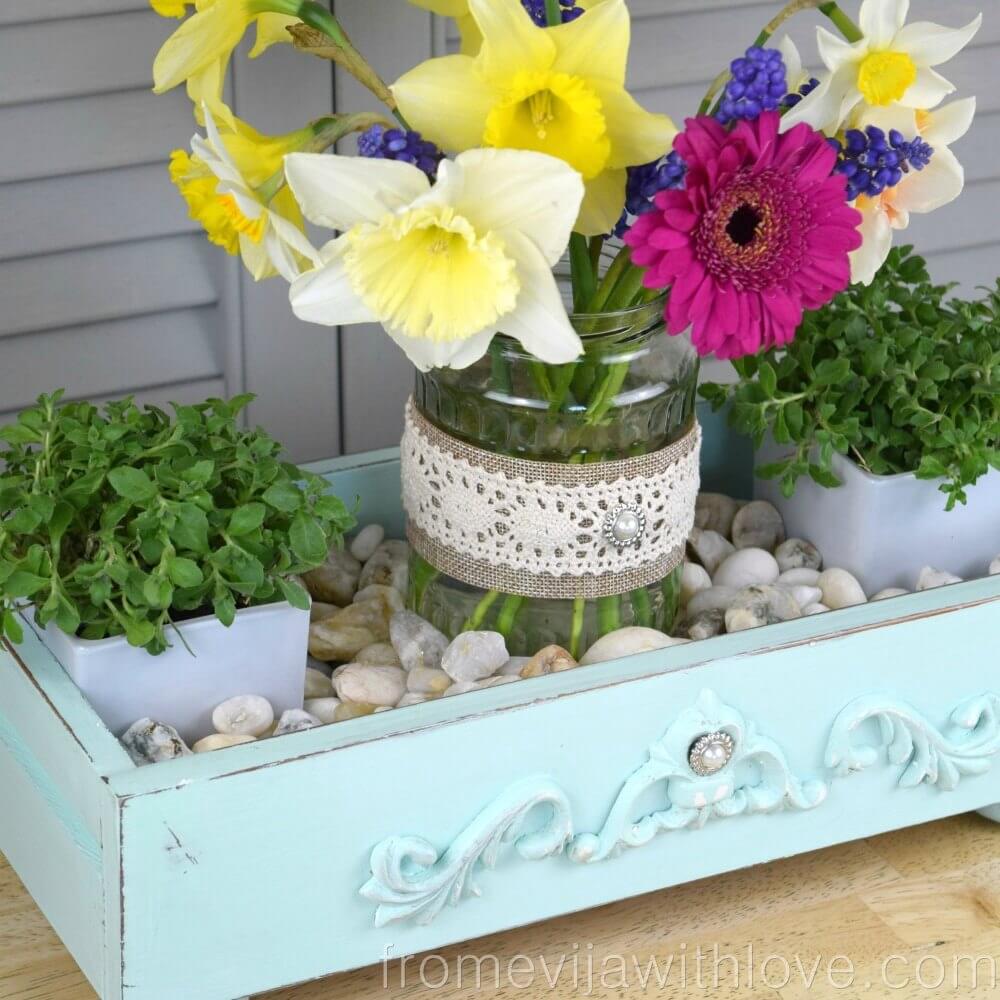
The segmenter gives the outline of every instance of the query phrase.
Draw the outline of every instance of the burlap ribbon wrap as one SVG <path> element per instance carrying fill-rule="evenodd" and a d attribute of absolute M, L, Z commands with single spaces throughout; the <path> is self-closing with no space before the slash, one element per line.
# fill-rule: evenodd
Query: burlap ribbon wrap
<path fill-rule="evenodd" d="M 609 597 L 659 582 L 682 561 L 686 539 L 692 530 L 699 483 L 700 429 L 696 422 L 683 438 L 656 453 L 610 462 L 573 465 L 505 457 L 471 446 L 437 428 L 420 413 L 411 398 L 407 406 L 402 449 L 403 504 L 408 516 L 408 538 L 415 551 L 439 570 L 473 587 L 534 598 L 561 599 Z"/>

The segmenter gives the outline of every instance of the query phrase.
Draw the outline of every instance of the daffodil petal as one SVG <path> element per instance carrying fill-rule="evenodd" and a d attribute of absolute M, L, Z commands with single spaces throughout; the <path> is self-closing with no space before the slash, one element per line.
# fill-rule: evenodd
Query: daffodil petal
<path fill-rule="evenodd" d="M 241 234 L 239 238 L 241 257 L 246 268 L 256 282 L 272 277 L 278 272 L 264 242 L 257 243 L 246 236 Z"/>
<path fill-rule="evenodd" d="M 249 54 L 249 58 L 256 58 L 263 54 L 270 46 L 280 43 L 291 43 L 292 39 L 286 28 L 292 25 L 301 23 L 299 18 L 287 15 L 272 13 L 264 13 L 258 17 L 255 43 Z"/>
<path fill-rule="evenodd" d="M 613 169 L 606 171 L 594 178 L 585 182 L 585 193 L 575 230 L 588 237 L 610 233 L 621 216 L 624 205 L 626 192 L 627 174 L 625 169 Z"/>
<path fill-rule="evenodd" d="M 487 117 L 503 94 L 488 85 L 477 69 L 477 61 L 467 55 L 454 55 L 427 60 L 399 78 L 391 89 L 404 115 L 413 128 L 445 150 L 459 151 L 481 146 Z M 447 95 L 447 113 L 442 112 L 443 95 Z"/>
<path fill-rule="evenodd" d="M 409 0 L 413 5 L 441 16 L 457 18 L 468 13 L 468 0 Z"/>
<path fill-rule="evenodd" d="M 554 66 L 555 71 L 590 78 L 598 78 L 615 83 L 623 87 L 625 83 L 630 42 L 630 16 L 623 0 L 604 0 L 584 15 L 570 22 L 547 29 L 560 50 Z"/>
<path fill-rule="evenodd" d="M 292 282 L 289 293 L 289 300 L 294 314 L 304 321 L 329 326 L 347 325 L 377 321 L 375 317 L 354 290 L 344 267 L 344 255 L 348 247 L 348 238 L 344 236 L 325 247 L 323 253 L 324 263 L 322 267 L 306 272 Z"/>
<path fill-rule="evenodd" d="M 788 35 L 784 35 L 778 43 L 777 48 L 781 53 L 786 69 L 786 79 L 789 92 L 794 93 L 798 91 L 802 85 L 808 81 L 809 77 L 804 69 L 801 57 L 796 45 Z"/>
<path fill-rule="evenodd" d="M 170 90 L 223 54 L 228 55 L 238 44 L 246 28 L 247 19 L 240 8 L 228 3 L 219 2 L 197 12 L 181 24 L 159 50 L 153 65 L 154 91 L 160 93 Z"/>
<path fill-rule="evenodd" d="M 556 46 L 548 31 L 539 29 L 520 2 L 509 0 L 469 0 L 469 10 L 484 38 L 479 58 L 485 79 L 503 81 L 509 78 L 511 65 L 523 70 L 544 71 L 550 69 L 556 56 Z"/>
<path fill-rule="evenodd" d="M 554 266 L 564 253 L 584 196 L 584 184 L 579 174 L 563 161 L 540 153 L 514 150 L 477 149 L 462 153 L 450 167 L 460 169 L 464 174 L 461 191 L 454 203 L 457 211 L 472 222 L 478 231 L 499 231 L 506 241 L 508 231 L 513 230 L 526 236 L 538 247 L 550 266 Z"/>
<path fill-rule="evenodd" d="M 930 213 L 957 199 L 964 189 L 965 177 L 964 170 L 954 153 L 945 146 L 936 149 L 928 165 L 919 171 L 912 171 L 900 182 L 895 193 L 894 204 L 902 211 L 920 214 Z"/>
<path fill-rule="evenodd" d="M 884 49 L 889 48 L 897 34 L 905 23 L 909 10 L 910 4 L 909 0 L 864 0 L 861 6 L 859 16 L 859 26 L 871 48 L 876 49 Z"/>
<path fill-rule="evenodd" d="M 934 70 L 926 67 L 919 67 L 915 81 L 906 91 L 899 101 L 902 106 L 918 109 L 928 109 L 937 107 L 944 99 L 955 91 L 955 86 Z"/>
<path fill-rule="evenodd" d="M 887 258 L 892 246 L 893 233 L 886 213 L 877 199 L 866 199 L 855 206 L 860 209 L 863 221 L 858 230 L 864 239 L 862 245 L 850 254 L 851 274 L 852 282 L 869 285 Z"/>
<path fill-rule="evenodd" d="M 836 72 L 846 65 L 858 62 L 864 55 L 866 51 L 865 42 L 851 43 L 819 26 L 816 33 L 818 50 L 821 60 L 830 72 Z"/>
<path fill-rule="evenodd" d="M 270 225 L 281 243 L 312 263 L 314 267 L 320 266 L 322 262 L 319 253 L 302 231 L 290 221 L 275 212 L 270 212 L 269 217 Z M 289 281 L 298 276 L 301 269 L 295 261 L 294 272 L 290 277 L 282 271 L 282 275 Z"/>
<path fill-rule="evenodd" d="M 571 362 L 583 353 L 582 341 L 570 323 L 562 297 L 550 266 L 533 242 L 518 234 L 513 234 L 507 243 L 508 252 L 517 260 L 521 291 L 514 311 L 503 317 L 498 325 L 503 333 L 518 340 L 527 351 L 547 364 L 562 364 Z"/>
<path fill-rule="evenodd" d="M 786 132 L 796 125 L 804 122 L 819 131 L 823 131 L 829 134 L 839 128 L 845 116 L 845 107 L 851 104 L 852 90 L 857 96 L 854 103 L 860 100 L 860 96 L 852 85 L 856 70 L 853 65 L 847 64 L 821 81 L 820 85 L 782 116 L 781 131 Z"/>
<path fill-rule="evenodd" d="M 483 37 L 475 20 L 470 14 L 456 18 L 456 24 L 460 37 L 460 52 L 466 55 L 475 56 L 480 50 L 482 45 Z"/>
<path fill-rule="evenodd" d="M 496 331 L 491 329 L 482 331 L 465 340 L 448 342 L 441 342 L 407 336 L 404 332 L 389 325 L 384 325 L 385 331 L 390 337 L 404 352 L 417 369 L 424 372 L 437 368 L 446 368 L 459 369 L 465 368 L 479 360 L 487 351 Z"/>
<path fill-rule="evenodd" d="M 975 96 L 952 102 L 936 109 L 928 115 L 929 124 L 922 132 L 923 138 L 933 147 L 949 146 L 965 136 L 973 124 L 977 103 Z"/>
<path fill-rule="evenodd" d="M 918 66 L 936 66 L 948 61 L 960 52 L 978 32 L 982 24 L 981 14 L 963 28 L 953 29 L 929 22 L 916 22 L 906 25 L 899 33 L 894 43 L 894 47 L 907 53 Z"/>
<path fill-rule="evenodd" d="M 407 205 L 429 190 L 430 184 L 425 174 L 415 166 L 399 161 L 294 152 L 285 158 L 286 178 L 306 218 L 315 223 L 333 229 L 346 230 L 361 222 L 376 222 L 386 214 Z"/>
<path fill-rule="evenodd" d="M 611 154 L 607 165 L 613 169 L 644 164 L 657 159 L 669 152 L 678 130 L 668 116 L 648 112 L 623 88 L 612 85 L 605 85 L 603 80 L 596 80 L 592 82 L 601 100 L 611 146 Z"/>

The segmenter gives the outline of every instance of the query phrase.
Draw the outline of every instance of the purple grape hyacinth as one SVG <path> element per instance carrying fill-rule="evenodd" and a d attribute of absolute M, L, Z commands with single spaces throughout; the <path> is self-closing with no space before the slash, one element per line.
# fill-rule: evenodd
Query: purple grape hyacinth
<path fill-rule="evenodd" d="M 787 73 L 780 50 L 754 46 L 748 49 L 743 57 L 738 58 L 731 63 L 731 78 L 725 88 L 716 117 L 721 124 L 728 125 L 738 120 L 754 120 L 766 111 L 777 110 L 787 95 Z"/>
<path fill-rule="evenodd" d="M 548 27 L 545 5 L 545 0 L 521 0 L 522 5 L 529 14 L 536 25 L 543 27 Z M 568 23 L 578 18 L 584 13 L 583 9 L 576 6 L 577 0 L 559 0 L 561 11 L 562 23 Z"/>
<path fill-rule="evenodd" d="M 420 133 L 396 128 L 387 128 L 379 123 L 371 126 L 359 135 L 358 148 L 361 157 L 395 160 L 410 163 L 423 171 L 431 181 L 435 180 L 439 163 L 443 158 L 441 151 L 432 143 L 423 139 Z"/>
<path fill-rule="evenodd" d="M 814 77 L 805 82 L 796 92 L 788 93 L 781 103 L 781 107 L 786 110 L 794 107 L 819 86 L 820 81 Z"/>
<path fill-rule="evenodd" d="M 930 162 L 934 152 L 933 148 L 919 136 L 909 141 L 896 129 L 888 132 L 870 124 L 864 131 L 853 129 L 847 131 L 836 170 L 847 177 L 848 199 L 853 201 L 860 196 L 877 197 L 887 189 L 898 184 L 910 169 L 921 170 Z"/>
<path fill-rule="evenodd" d="M 680 156 L 674 151 L 663 157 L 650 163 L 628 168 L 628 175 L 625 210 L 614 231 L 614 235 L 621 237 L 634 220 L 654 208 L 654 200 L 659 191 L 682 188 L 687 168 Z"/>

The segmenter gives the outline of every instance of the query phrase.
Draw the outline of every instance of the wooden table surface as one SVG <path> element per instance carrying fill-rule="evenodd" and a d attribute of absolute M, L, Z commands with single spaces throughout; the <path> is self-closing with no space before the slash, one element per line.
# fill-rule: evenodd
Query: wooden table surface
<path fill-rule="evenodd" d="M 972 814 L 794 858 L 638 898 L 411 959 L 405 966 L 374 967 L 266 995 L 269 1000 L 367 1000 L 424 996 L 453 1000 L 480 997 L 616 998 L 646 996 L 692 997 L 845 998 L 1000 997 L 1000 827 Z M 5 861 L 0 858 L 0 999 L 11 1000 L 94 1000 L 93 992 Z"/>

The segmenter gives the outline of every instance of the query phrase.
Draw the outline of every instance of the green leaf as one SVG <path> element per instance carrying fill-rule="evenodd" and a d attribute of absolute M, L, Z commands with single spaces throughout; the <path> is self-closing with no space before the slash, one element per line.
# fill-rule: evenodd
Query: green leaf
<path fill-rule="evenodd" d="M 128 642 L 132 647 L 142 648 L 152 643 L 156 636 L 157 629 L 153 622 L 147 620 L 129 619 L 126 623 L 125 635 Z"/>
<path fill-rule="evenodd" d="M 143 503 L 155 497 L 158 491 L 156 486 L 142 470 L 128 467 L 121 467 L 111 470 L 108 474 L 108 480 L 112 487 L 119 496 L 135 503 Z"/>
<path fill-rule="evenodd" d="M 301 610 L 308 610 L 311 606 L 311 600 L 307 591 L 299 584 L 295 581 L 282 577 L 277 577 L 275 582 L 283 595 L 286 601 L 294 607 Z"/>
<path fill-rule="evenodd" d="M 768 361 L 762 361 L 758 373 L 758 380 L 766 396 L 771 400 L 775 397 L 777 390 L 777 376 L 774 368 Z"/>
<path fill-rule="evenodd" d="M 234 598 L 230 592 L 226 591 L 217 593 L 213 601 L 213 609 L 216 616 L 226 627 L 230 627 L 235 619 L 236 609 Z"/>
<path fill-rule="evenodd" d="M 293 513 L 302 507 L 303 497 L 301 492 L 294 483 L 287 481 L 279 481 L 270 486 L 262 495 L 263 501 L 277 510 L 287 513 Z"/>
<path fill-rule="evenodd" d="M 304 564 L 314 567 L 320 565 L 325 561 L 328 551 L 326 535 L 318 521 L 314 518 L 304 513 L 298 513 L 292 523 L 289 536 L 291 548 L 296 557 Z"/>
<path fill-rule="evenodd" d="M 22 570 L 16 570 L 3 582 L 3 592 L 5 597 L 9 599 L 15 599 L 31 597 L 45 587 L 49 585 L 51 581 L 47 578 Z"/>
<path fill-rule="evenodd" d="M 250 534 L 258 530 L 263 523 L 266 513 L 266 509 L 262 503 L 250 503 L 236 509 L 229 520 L 229 531 L 231 535 L 240 536 Z"/>
<path fill-rule="evenodd" d="M 50 539 L 53 545 L 59 544 L 76 513 L 75 509 L 68 503 L 61 500 L 55 507 L 48 526 Z"/>
<path fill-rule="evenodd" d="M 200 567 L 195 561 L 182 557 L 174 557 L 167 560 L 167 570 L 170 580 L 178 587 L 187 589 L 199 586 L 204 582 L 204 576 Z"/>
<path fill-rule="evenodd" d="M 171 509 L 177 519 L 169 532 L 171 540 L 177 547 L 202 555 L 207 555 L 209 551 L 208 537 L 209 533 L 209 525 L 206 513 L 194 503 L 184 502 L 172 505 Z"/>
<path fill-rule="evenodd" d="M 12 610 L 7 610 L 3 612 L 2 621 L 2 629 L 0 629 L 0 635 L 5 635 L 15 644 L 19 644 L 23 642 L 24 635 L 23 630 L 17 615 Z"/>
<path fill-rule="evenodd" d="M 169 580 L 156 576 L 149 576 L 143 586 L 143 595 L 151 608 L 164 609 L 169 608 L 173 594 L 173 588 Z"/>
<path fill-rule="evenodd" d="M 42 441 L 42 434 L 37 430 L 32 429 L 19 424 L 0 426 L 0 439 L 5 440 L 14 445 L 34 444 Z"/>

